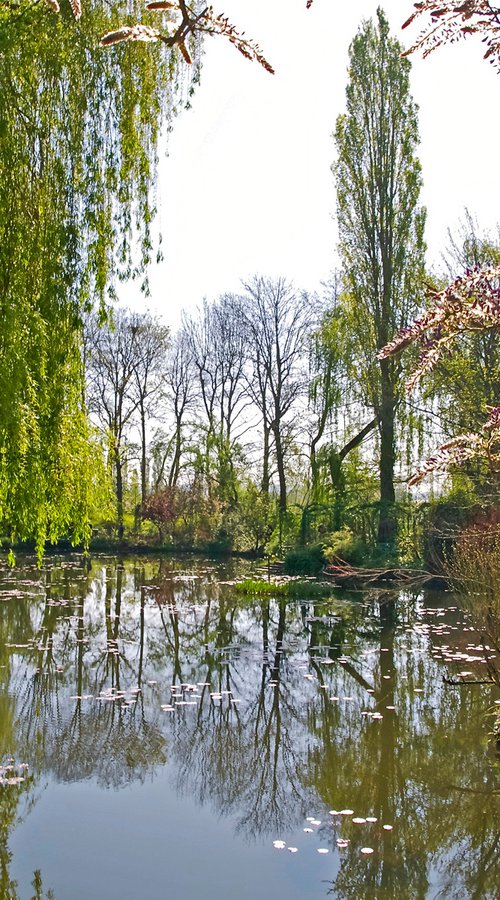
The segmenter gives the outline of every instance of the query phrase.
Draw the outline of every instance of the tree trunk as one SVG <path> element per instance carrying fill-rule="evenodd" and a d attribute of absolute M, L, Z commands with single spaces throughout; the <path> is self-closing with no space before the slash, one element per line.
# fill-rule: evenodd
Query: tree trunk
<path fill-rule="evenodd" d="M 122 542 L 124 535 L 123 508 L 123 470 L 121 458 L 118 450 L 115 450 L 114 456 L 116 479 L 116 496 L 117 518 L 117 530 L 118 540 Z"/>
<path fill-rule="evenodd" d="M 175 447 L 168 481 L 169 487 L 175 487 L 179 476 L 181 453 L 182 448 L 181 443 L 182 438 L 181 431 L 181 426 L 179 422 L 176 424 L 175 437 Z"/>
<path fill-rule="evenodd" d="M 269 495 L 270 482 L 269 467 L 270 441 L 270 428 L 264 416 L 263 431 L 263 457 L 262 480 L 261 484 L 262 494 Z"/>
<path fill-rule="evenodd" d="M 338 452 L 332 450 L 330 454 L 329 461 L 330 474 L 334 493 L 334 505 L 333 528 L 336 532 L 342 528 L 344 516 L 345 496 L 346 479 L 342 469 L 342 458 Z"/>
<path fill-rule="evenodd" d="M 141 446 L 141 502 L 143 505 L 146 501 L 147 495 L 147 455 L 146 434 L 145 411 L 143 402 L 141 400 L 140 407 Z"/>
<path fill-rule="evenodd" d="M 381 402 L 379 414 L 380 446 L 380 465 L 379 469 L 380 483 L 380 514 L 377 540 L 379 544 L 393 544 L 396 536 L 396 524 L 394 504 L 395 500 L 394 477 L 395 457 L 394 434 L 395 403 L 391 381 L 389 375 L 389 360 L 381 360 Z"/>
<path fill-rule="evenodd" d="M 310 449 L 310 458 L 311 480 L 311 497 L 312 503 L 319 503 L 321 499 L 320 492 L 319 466 L 318 466 L 316 450 L 317 440 L 315 439 L 311 442 Z"/>
<path fill-rule="evenodd" d="M 342 462 L 349 453 L 361 444 L 367 435 L 377 426 L 378 422 L 376 417 L 369 422 L 351 439 L 337 452 L 332 448 L 329 459 L 330 476 L 334 490 L 334 530 L 339 530 L 343 524 L 343 512 L 344 506 L 346 481 L 345 476 L 342 470 Z"/>
<path fill-rule="evenodd" d="M 279 427 L 275 427 L 273 430 L 275 442 L 276 461 L 277 465 L 279 485 L 279 504 L 280 520 L 286 512 L 287 506 L 286 476 L 285 471 L 284 454 L 281 439 L 281 435 L 279 431 Z"/>

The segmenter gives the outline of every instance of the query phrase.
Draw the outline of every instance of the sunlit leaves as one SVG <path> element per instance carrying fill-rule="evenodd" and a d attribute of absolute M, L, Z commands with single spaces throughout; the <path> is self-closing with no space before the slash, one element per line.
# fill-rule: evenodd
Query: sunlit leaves
<path fill-rule="evenodd" d="M 0 268 L 0 394 L 0 517 L 4 534 L 19 539 L 34 539 L 40 554 L 46 538 L 53 540 L 64 534 L 76 541 L 88 538 L 97 454 L 86 420 L 80 340 L 82 315 L 93 303 L 102 304 L 112 293 L 113 280 L 143 270 L 151 254 L 152 191 L 155 177 L 158 135 L 180 95 L 175 55 L 165 46 L 130 53 L 123 48 L 110 55 L 99 50 L 98 37 L 111 26 L 111 12 L 98 0 L 88 0 L 78 25 L 71 16 L 53 16 L 44 4 L 23 3 L 22 16 L 13 8 L 0 10 Z M 138 224 L 139 250 L 131 253 L 131 236 Z M 113 9 L 133 12 L 140 7 L 117 3 Z M 71 4 L 77 17 L 79 4 Z"/>

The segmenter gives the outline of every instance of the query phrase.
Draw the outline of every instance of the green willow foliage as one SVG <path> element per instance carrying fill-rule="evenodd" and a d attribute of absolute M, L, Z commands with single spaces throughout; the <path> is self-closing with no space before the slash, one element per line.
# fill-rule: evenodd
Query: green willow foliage
<path fill-rule="evenodd" d="M 96 489 L 96 450 L 86 415 L 82 359 L 82 315 L 96 302 L 103 309 L 115 279 L 137 273 L 149 261 L 152 247 L 150 229 L 154 211 L 154 187 L 159 133 L 183 94 L 182 71 L 174 52 L 160 45 L 126 45 L 106 51 L 99 47 L 99 37 L 119 21 L 138 20 L 139 4 L 87 0 L 83 17 L 75 23 L 68 3 L 56 16 L 44 4 L 25 0 L 7 0 L 0 9 L 0 518 L 3 534 L 23 540 L 34 538 L 40 556 L 45 542 L 67 534 L 76 543 L 88 538 L 92 496 Z M 133 260 L 134 233 L 139 235 L 138 260 Z"/>

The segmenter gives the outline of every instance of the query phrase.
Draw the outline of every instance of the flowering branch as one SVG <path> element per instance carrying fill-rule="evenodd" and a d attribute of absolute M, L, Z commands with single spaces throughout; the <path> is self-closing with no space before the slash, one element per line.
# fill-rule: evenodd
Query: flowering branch
<path fill-rule="evenodd" d="M 419 343 L 421 347 L 420 359 L 406 385 L 407 391 L 411 391 L 423 375 L 433 369 L 445 352 L 449 353 L 454 342 L 459 336 L 468 333 L 500 329 L 500 265 L 481 268 L 477 267 L 468 270 L 442 291 L 428 290 L 433 303 L 430 308 L 409 327 L 401 330 L 394 339 L 379 351 L 378 357 L 382 359 L 395 355 L 412 343 Z M 500 472 L 500 407 L 488 407 L 489 416 L 480 433 L 472 432 L 460 435 L 439 447 L 409 480 L 409 486 L 417 484 L 428 474 L 437 471 L 446 471 L 451 465 L 462 465 L 467 459 L 478 458 L 486 459 L 492 472 Z"/>
<path fill-rule="evenodd" d="M 81 17 L 82 9 L 80 0 L 69 0 L 70 5 L 75 19 L 77 20 Z M 45 4 L 54 12 L 59 13 L 60 11 L 60 5 L 58 0 L 45 0 Z"/>
<path fill-rule="evenodd" d="M 430 472 L 447 471 L 451 466 L 462 465 L 469 459 L 477 458 L 486 459 L 492 472 L 500 472 L 500 407 L 495 407 L 483 428 L 484 434 L 473 432 L 463 434 L 440 446 L 421 466 L 411 477 L 408 481 L 409 487 L 420 483 Z"/>
<path fill-rule="evenodd" d="M 130 41 L 153 42 L 161 42 L 170 47 L 177 46 L 186 63 L 191 64 L 192 59 L 186 43 L 189 36 L 198 33 L 224 36 L 247 59 L 258 62 L 269 74 L 274 74 L 274 70 L 262 53 L 258 44 L 245 36 L 244 32 L 239 33 L 223 14 L 215 14 L 212 7 L 208 5 L 201 13 L 196 14 L 191 4 L 183 0 L 152 0 L 145 5 L 147 11 L 165 13 L 166 17 L 160 30 L 138 23 L 131 26 L 122 26 L 104 35 L 99 42 L 102 47 L 107 47 L 118 43 Z M 82 15 L 81 0 L 68 0 L 76 20 Z M 59 13 L 60 9 L 59 0 L 44 0 L 45 4 L 54 12 Z M 306 0 L 306 10 L 312 6 L 313 0 Z"/>
<path fill-rule="evenodd" d="M 186 43 L 189 36 L 198 33 L 225 36 L 247 59 L 256 61 L 272 74 L 274 70 L 262 53 L 258 45 L 236 29 L 224 16 L 215 14 L 211 6 L 206 7 L 201 13 L 196 14 L 191 5 L 182 0 L 172 2 L 165 0 L 155 0 L 146 4 L 147 11 L 166 13 L 166 19 L 161 30 L 142 25 L 126 26 L 102 36 L 101 47 L 125 41 L 160 41 L 171 47 L 177 46 L 185 61 L 190 64 L 192 60 Z"/>
<path fill-rule="evenodd" d="M 216 14 L 210 5 L 197 14 L 186 0 L 153 0 L 145 5 L 146 10 L 165 14 L 161 28 L 154 28 L 138 23 L 131 26 L 122 26 L 104 35 L 99 43 L 104 47 L 127 41 L 161 42 L 172 48 L 177 46 L 186 63 L 191 64 L 192 60 L 186 42 L 190 35 L 201 33 L 224 36 L 247 59 L 258 62 L 267 72 L 274 75 L 274 70 L 263 54 L 258 44 L 245 36 L 244 32 L 239 33 L 224 15 Z M 82 13 L 81 0 L 69 0 L 75 19 L 79 19 Z M 59 0 L 45 0 L 46 5 L 57 14 L 60 10 Z M 313 0 L 307 0 L 306 5 L 307 10 L 311 7 Z"/>
<path fill-rule="evenodd" d="M 422 17 L 427 17 L 429 21 L 414 43 L 403 55 L 408 55 L 420 49 L 425 57 L 442 45 L 451 43 L 474 34 L 479 34 L 487 48 L 483 56 L 500 69 L 500 8 L 487 0 L 464 0 L 460 3 L 455 0 L 424 0 L 414 3 L 414 11 L 403 25 L 403 29 Z"/>
<path fill-rule="evenodd" d="M 500 264 L 482 269 L 478 267 L 467 270 L 464 275 L 457 278 L 441 292 L 429 289 L 428 294 L 433 303 L 429 309 L 410 326 L 401 330 L 394 339 L 379 351 L 378 358 L 382 359 L 395 355 L 412 343 L 420 343 L 421 353 L 417 366 L 407 382 L 406 389 L 410 392 L 423 375 L 433 369 L 443 355 L 448 352 L 456 338 L 467 332 L 482 332 L 486 330 L 500 328 Z"/>

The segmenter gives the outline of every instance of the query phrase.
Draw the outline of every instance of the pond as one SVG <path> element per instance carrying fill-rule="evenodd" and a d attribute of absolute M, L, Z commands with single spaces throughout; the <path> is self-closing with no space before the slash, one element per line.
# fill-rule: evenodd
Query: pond
<path fill-rule="evenodd" d="M 233 583 L 251 572 L 250 563 L 185 559 L 117 559 L 68 557 L 49 558 L 40 572 L 32 559 L 20 560 L 15 570 L 0 570 L 0 790 L 2 825 L 0 836 L 0 896 L 13 900 L 52 897 L 56 900 L 268 900 L 316 900 L 320 898 L 497 898 L 500 879 L 500 765 L 489 735 L 500 692 L 488 685 L 462 686 L 443 681 L 485 677 L 479 641 L 450 593 L 346 593 L 294 600 L 279 596 L 240 596 Z"/>

